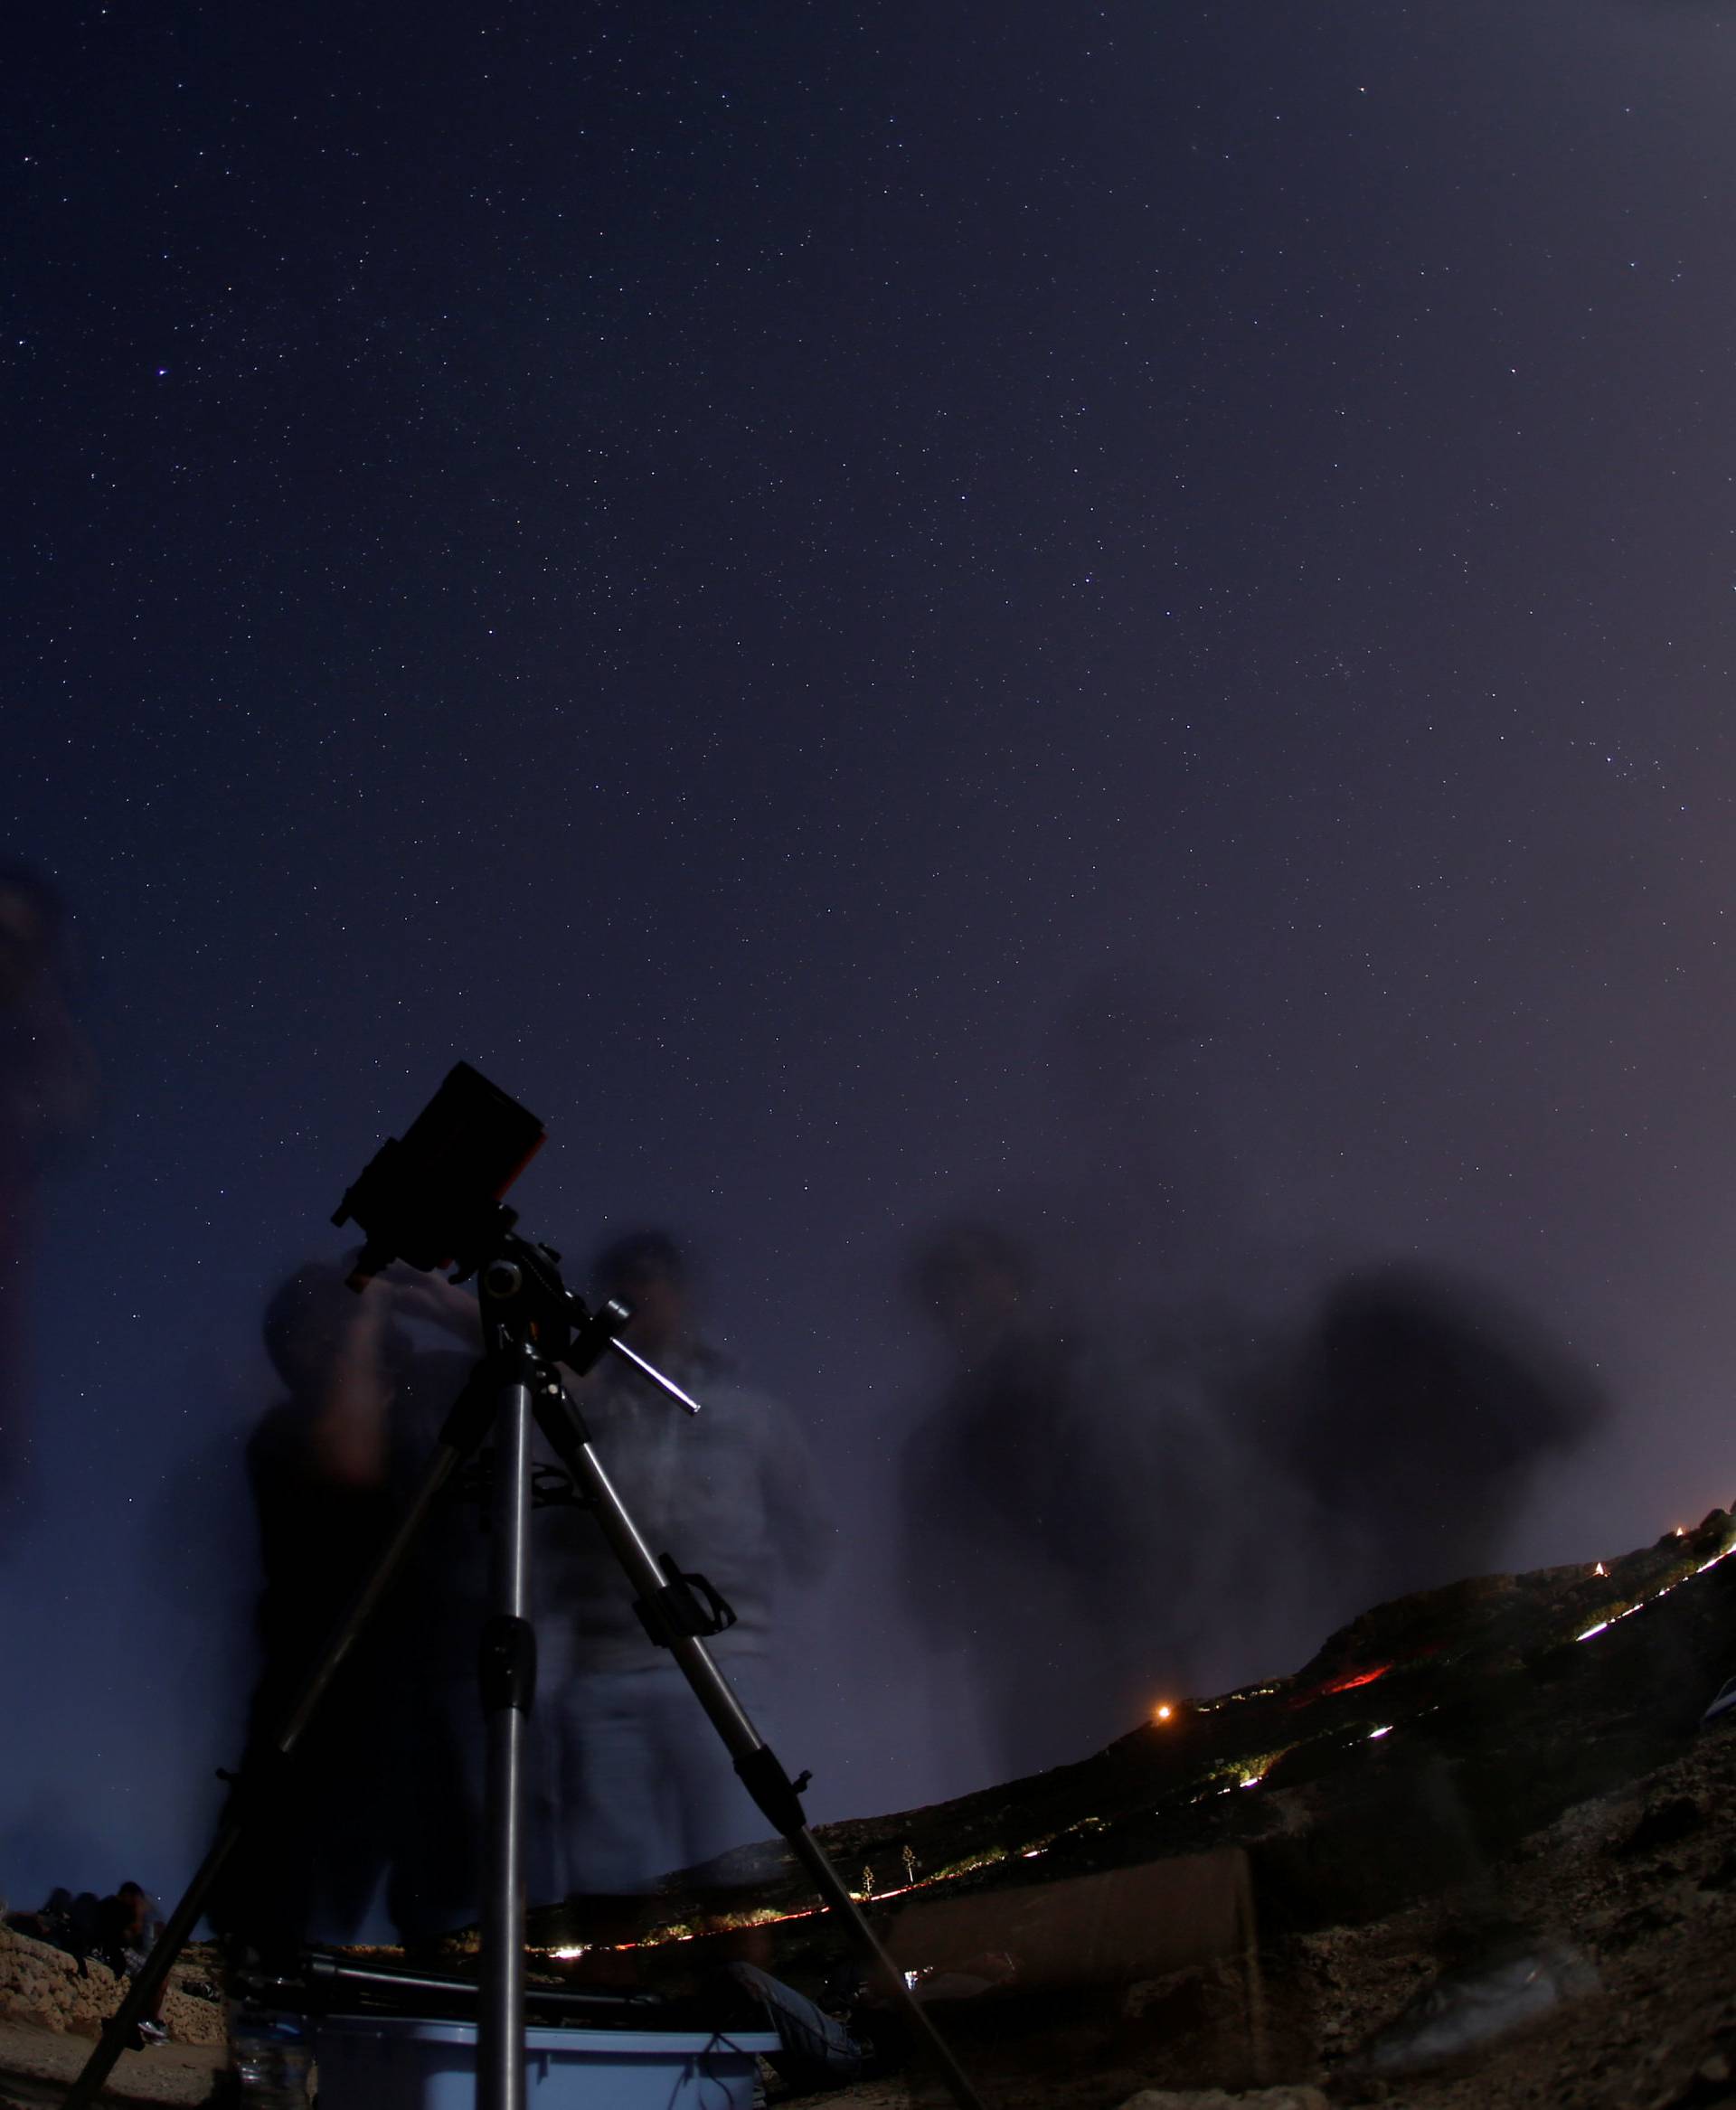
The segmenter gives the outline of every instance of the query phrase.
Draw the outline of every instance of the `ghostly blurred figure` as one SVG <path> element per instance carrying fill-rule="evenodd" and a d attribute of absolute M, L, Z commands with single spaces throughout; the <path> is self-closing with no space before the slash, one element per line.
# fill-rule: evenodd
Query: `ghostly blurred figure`
<path fill-rule="evenodd" d="M 1380 1601 L 1488 1571 L 1543 1470 L 1582 1443 L 1602 1421 L 1608 1404 L 1591 1373 L 1526 1317 L 1482 1287 L 1417 1267 L 1389 1266 L 1349 1276 L 1327 1291 L 1295 1352 L 1268 1376 L 1267 1418 L 1278 1458 L 1317 1508 L 1326 1553 L 1348 1597 L 1346 1614 Z"/>
<path fill-rule="evenodd" d="M 911 1433 L 901 1464 L 902 1576 L 923 1645 L 937 1653 L 944 1708 L 976 1700 L 1004 1778 L 1082 1757 L 1137 1724 L 1157 1691 L 1183 1681 L 1201 1555 L 1201 1490 L 1210 1478 L 1211 1431 L 1165 1390 L 1156 1368 L 1139 1369 L 1058 1323 L 1043 1306 L 1028 1257 L 1011 1239 L 984 1224 L 959 1223 L 931 1236 L 917 1250 L 908 1277 L 915 1300 L 940 1332 L 951 1366 L 934 1405 Z"/>
<path fill-rule="evenodd" d="M 768 1712 L 776 1607 L 780 1584 L 811 1582 L 824 1571 L 834 1534 L 800 1428 L 778 1403 L 749 1385 L 698 1331 L 690 1271 L 683 1252 L 666 1234 L 650 1230 L 612 1243 L 595 1258 L 592 1275 L 599 1297 L 621 1296 L 636 1309 L 624 1338 L 703 1403 L 693 1419 L 613 1357 L 574 1392 L 600 1457 L 655 1554 L 674 1553 L 684 1570 L 703 1573 L 736 1611 L 736 1625 L 707 1644 L 757 1722 Z M 671 1657 L 646 1638 L 627 1583 L 593 1523 L 580 1512 L 555 1512 L 537 1543 L 539 1681 L 533 1726 L 540 1776 L 536 1892 L 548 1898 L 640 1897 L 665 1872 L 703 1863 L 766 1831 L 721 1743 Z"/>
<path fill-rule="evenodd" d="M 304 1939 L 353 1939 L 383 1875 L 388 1910 L 402 1941 L 414 1945 L 463 1923 L 475 1908 L 475 1788 L 466 1729 L 476 1714 L 475 1657 L 486 1593 L 486 1552 L 475 1512 L 451 1500 L 434 1512 L 417 1555 L 332 1685 L 280 1783 L 262 1780 L 268 1796 L 233 1867 L 214 1919 L 272 1958 L 292 1955 Z M 274 1295 L 265 1317 L 265 1344 L 288 1395 L 260 1420 L 247 1454 L 265 1578 L 258 1623 L 263 1663 L 250 1712 L 250 1764 L 258 1765 L 396 1520 L 474 1359 L 456 1353 L 417 1352 L 400 1321 L 413 1316 L 476 1338 L 476 1305 L 439 1279 L 395 1272 L 355 1295 L 342 1267 L 314 1263 L 297 1273 Z"/>
<path fill-rule="evenodd" d="M 21 1494 L 29 1452 L 26 1309 L 28 1254 L 34 1227 L 38 1181 L 57 1151 L 89 1122 L 95 1101 L 96 1065 L 91 1050 L 73 1021 L 69 1002 L 65 916 L 57 895 L 45 881 L 21 867 L 0 868 L 0 1557 L 10 1534 L 5 1521 Z"/>

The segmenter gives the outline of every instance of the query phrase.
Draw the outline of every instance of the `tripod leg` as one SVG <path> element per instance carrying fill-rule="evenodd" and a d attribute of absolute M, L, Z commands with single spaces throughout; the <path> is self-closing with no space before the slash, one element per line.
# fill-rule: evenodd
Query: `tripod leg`
<path fill-rule="evenodd" d="M 153 2011 L 173 1966 L 201 1917 L 218 1878 L 256 1813 L 249 1783 L 243 1781 L 233 1794 L 211 1847 L 120 2006 L 107 2026 L 64 2100 L 63 2110 L 85 2110 L 96 2101 L 122 2051 L 136 2043 L 137 2024 Z M 438 1495 L 475 1440 L 466 1441 L 460 1418 L 474 1388 L 467 1387 L 407 1511 L 331 1639 L 269 1747 L 269 1764 L 274 1767 L 289 1758 L 302 1738 L 327 1688 L 401 1568 Z"/>
<path fill-rule="evenodd" d="M 736 1771 L 769 1822 L 782 1835 L 857 1948 L 873 1967 L 937 2066 L 959 2110 L 985 2110 L 980 2098 L 922 2004 L 917 2002 L 806 1821 L 798 1792 L 769 1746 L 766 1744 L 702 1640 L 691 1635 L 672 1635 L 670 1651 L 734 1762 Z M 624 1572 L 646 1610 L 659 1611 L 667 1578 L 642 1537 L 590 1442 L 559 1380 L 551 1379 L 535 1395 L 536 1420 L 590 1507 Z"/>
<path fill-rule="evenodd" d="M 486 1728 L 486 1835 L 491 1846 L 482 1913 L 482 1965 L 478 2047 L 477 2110 L 524 2110 L 526 2088 L 524 2033 L 525 1880 L 523 1781 L 527 1719 L 533 1698 L 535 1672 L 534 1632 L 528 1616 L 532 1396 L 528 1367 L 522 1361 L 502 1395 L 495 1479 L 494 1613 L 484 1633 L 481 1654 L 482 1699 Z"/>

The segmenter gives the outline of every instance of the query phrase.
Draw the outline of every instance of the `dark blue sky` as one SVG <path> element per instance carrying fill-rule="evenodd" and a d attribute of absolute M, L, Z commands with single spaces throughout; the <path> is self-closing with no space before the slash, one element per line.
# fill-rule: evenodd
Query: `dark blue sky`
<path fill-rule="evenodd" d="M 4 71 L 8 165 L 5 852 L 54 875 L 76 914 L 105 1086 L 97 1132 L 47 1183 L 34 1295 L 34 1519 L 1 1564 L 0 1888 L 179 1882 L 239 1701 L 222 1686 L 252 1590 L 236 1446 L 269 1392 L 252 1345 L 266 1286 L 312 1251 L 344 1182 L 462 1054 L 536 1108 L 553 1138 L 520 1196 L 530 1225 L 576 1254 L 609 1226 L 671 1219 L 708 1258 L 718 1329 L 812 1421 L 847 1550 L 783 1742 L 831 1816 L 970 1785 L 970 1750 L 932 1747 L 908 1699 L 915 1638 L 876 1593 L 892 1461 L 924 1369 L 896 1284 L 910 1228 L 949 1208 L 989 1207 L 1151 1285 L 1248 1295 L 1326 1256 L 1419 1251 L 1482 1267 L 1601 1363 L 1624 1412 L 1598 1455 L 1554 1490 L 1515 1556 L 1595 1556 L 1736 1493 L 1728 1417 L 1732 891 L 1736 10 L 1718 0 L 1062 8 L 659 5 L 478 10 L 63 6 L 29 27 Z M 1211 1038 L 1205 1060 L 1150 1064 L 1095 1044 L 1104 1008 Z"/>

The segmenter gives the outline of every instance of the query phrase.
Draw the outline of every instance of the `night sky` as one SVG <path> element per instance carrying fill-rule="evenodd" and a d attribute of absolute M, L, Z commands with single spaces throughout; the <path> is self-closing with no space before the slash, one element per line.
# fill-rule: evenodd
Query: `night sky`
<path fill-rule="evenodd" d="M 239 1446 L 272 1394 L 256 1334 L 269 1285 L 343 1240 L 326 1222 L 347 1181 L 464 1056 L 544 1116 L 552 1141 L 516 1195 L 527 1226 L 580 1259 L 606 1231 L 668 1221 L 704 1260 L 713 1330 L 809 1424 L 842 1548 L 827 1594 L 796 1624 L 779 1747 L 825 1819 L 979 1785 L 982 1755 L 920 1702 L 921 1648 L 888 1577 L 894 1465 L 931 1368 L 899 1279 L 912 1232 L 950 1211 L 990 1214 L 1119 1300 L 1268 1299 L 1354 1258 L 1422 1255 L 1480 1269 L 1601 1370 L 1619 1414 L 1527 1519 L 1512 1559 L 1596 1559 L 1736 1496 L 1730 1422 L 1736 591 L 1736 7 L 1719 0 L 1344 0 L 1341 5 L 713 5 L 248 9 L 118 4 L 39 10 L 5 66 L 7 604 L 2 855 L 52 876 L 77 924 L 77 1008 L 103 1077 L 91 1129 L 44 1173 L 33 1257 L 29 1512 L 0 1555 L 0 1890 L 182 1885 L 236 1750 L 254 1575 Z"/>

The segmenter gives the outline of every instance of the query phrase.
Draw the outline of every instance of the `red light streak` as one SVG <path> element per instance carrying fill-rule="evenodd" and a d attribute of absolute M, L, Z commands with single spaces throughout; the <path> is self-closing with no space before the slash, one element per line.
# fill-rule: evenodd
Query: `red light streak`
<path fill-rule="evenodd" d="M 1328 1683 L 1319 1689 L 1322 1696 L 1336 1694 L 1366 1686 L 1383 1677 L 1393 1666 L 1387 1663 L 1370 1671 L 1352 1674 Z"/>

